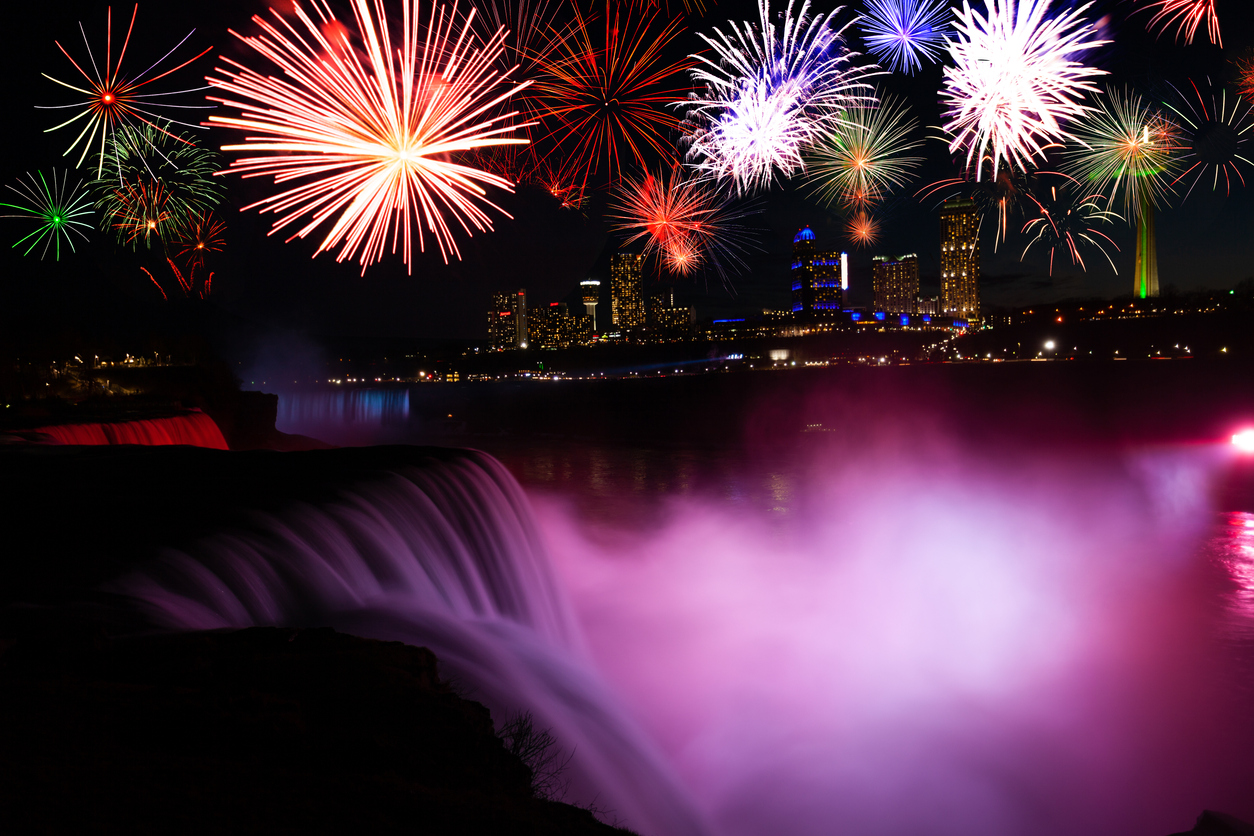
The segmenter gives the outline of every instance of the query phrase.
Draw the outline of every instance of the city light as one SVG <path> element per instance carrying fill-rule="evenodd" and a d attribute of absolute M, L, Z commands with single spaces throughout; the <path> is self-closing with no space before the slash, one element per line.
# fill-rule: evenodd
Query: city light
<path fill-rule="evenodd" d="M 1254 453 L 1254 428 L 1241 430 L 1232 436 L 1232 444 L 1240 451 L 1247 454 Z"/>

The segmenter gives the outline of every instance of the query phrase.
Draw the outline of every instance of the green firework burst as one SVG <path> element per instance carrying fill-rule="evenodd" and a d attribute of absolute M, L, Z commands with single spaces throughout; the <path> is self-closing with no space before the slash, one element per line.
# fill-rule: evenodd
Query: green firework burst
<path fill-rule="evenodd" d="M 44 247 L 40 257 L 44 258 L 51 246 L 58 261 L 62 239 L 74 253 L 73 234 L 86 239 L 86 231 L 92 226 L 85 220 L 92 210 L 90 199 L 80 180 L 70 187 L 70 172 L 65 172 L 58 181 L 58 171 L 54 168 L 51 172 L 51 185 L 41 170 L 27 174 L 28 181 L 19 178 L 18 184 L 6 187 L 21 197 L 22 203 L 0 203 L 5 208 L 17 210 L 18 214 L 7 214 L 0 217 L 17 219 L 36 224 L 36 228 L 14 243 L 13 247 L 19 247 L 29 241 L 29 245 L 23 254 L 28 255 L 43 241 Z"/>

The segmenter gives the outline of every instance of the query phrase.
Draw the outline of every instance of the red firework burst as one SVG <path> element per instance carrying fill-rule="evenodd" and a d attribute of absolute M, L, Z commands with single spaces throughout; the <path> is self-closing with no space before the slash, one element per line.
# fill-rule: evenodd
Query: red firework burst
<path fill-rule="evenodd" d="M 227 226 L 207 211 L 193 218 L 191 223 L 179 231 L 175 244 L 177 257 L 184 260 L 189 266 L 189 273 L 192 267 L 198 266 L 203 269 L 207 255 L 212 252 L 221 252 L 225 244 L 223 235 Z"/>
<path fill-rule="evenodd" d="M 607 0 L 602 21 L 575 8 L 576 23 L 569 33 L 552 41 L 547 64 L 540 72 L 531 97 L 540 104 L 530 117 L 540 120 L 544 129 L 537 132 L 539 143 L 560 150 L 586 182 L 594 178 L 617 184 L 627 164 L 645 165 L 648 154 L 674 161 L 674 145 L 665 135 L 680 125 L 670 107 L 689 93 L 686 74 L 692 63 L 688 59 L 664 64 L 663 49 L 682 31 L 678 19 L 658 29 L 659 10 L 644 11 Z"/>
<path fill-rule="evenodd" d="M 1149 28 L 1159 27 L 1160 33 L 1175 24 L 1177 40 L 1183 39 L 1186 44 L 1191 44 L 1200 25 L 1205 21 L 1209 39 L 1218 46 L 1223 47 L 1218 19 L 1215 9 L 1215 0 L 1153 0 L 1146 5 L 1146 10 L 1158 9 L 1149 24 Z"/>
<path fill-rule="evenodd" d="M 738 253 L 745 250 L 746 229 L 737 223 L 748 212 L 735 210 L 704 181 L 685 179 L 683 167 L 674 166 L 668 175 L 647 173 L 641 178 L 625 178 L 610 214 L 614 228 L 631 234 L 624 242 L 624 247 L 642 241 L 645 257 L 657 253 L 665 270 L 680 275 L 689 275 L 703 265 L 710 264 L 721 274 L 725 274 L 724 261 L 742 265 Z"/>

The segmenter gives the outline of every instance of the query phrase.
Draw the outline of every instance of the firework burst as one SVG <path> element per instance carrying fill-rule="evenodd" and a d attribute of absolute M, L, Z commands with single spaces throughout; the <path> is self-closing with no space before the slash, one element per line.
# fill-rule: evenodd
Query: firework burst
<path fill-rule="evenodd" d="M 188 265 L 203 268 L 208 254 L 222 251 L 225 245 L 224 234 L 227 226 L 210 212 L 203 212 L 195 217 L 181 229 L 174 243 L 176 257 L 183 259 Z"/>
<path fill-rule="evenodd" d="M 856 247 L 869 247 L 878 242 L 880 235 L 880 228 L 878 220 L 865 210 L 858 210 L 847 221 L 845 227 L 846 234 Z"/>
<path fill-rule="evenodd" d="M 424 227 L 435 240 L 445 261 L 460 256 L 453 234 L 457 226 L 468 235 L 493 228 L 485 208 L 510 216 L 488 199 L 485 185 L 512 192 L 509 180 L 458 160 L 484 148 L 528 142 L 513 135 L 512 112 L 488 116 L 528 82 L 511 86 L 508 75 L 493 68 L 502 51 L 503 31 L 499 31 L 477 50 L 469 30 L 474 11 L 463 21 L 456 8 L 433 4 L 428 26 L 420 26 L 417 0 L 402 0 L 401 27 L 394 38 L 378 2 L 352 0 L 361 55 L 344 27 L 321 0 L 314 0 L 314 19 L 299 2 L 293 4 L 294 23 L 275 15 L 276 24 L 254 15 L 262 35 L 236 38 L 281 69 L 280 75 L 262 73 L 230 60 L 208 84 L 220 94 L 210 99 L 241 112 L 240 117 L 210 116 L 209 123 L 247 132 L 242 144 L 224 146 L 222 151 L 258 154 L 233 160 L 229 170 L 247 177 L 273 177 L 276 184 L 300 183 L 245 207 L 278 214 L 272 232 L 296 226 L 287 240 L 306 237 L 329 221 L 330 225 L 314 254 L 338 247 L 337 261 L 358 258 L 363 271 L 399 246 L 410 272 L 414 228 L 420 251 L 425 249 Z"/>
<path fill-rule="evenodd" d="M 1158 9 L 1149 22 L 1149 29 L 1159 28 L 1160 33 L 1173 25 L 1176 25 L 1176 39 L 1191 45 L 1200 25 L 1205 21 L 1207 33 L 1211 42 L 1223 48 L 1218 17 L 1215 8 L 1215 0 L 1153 0 L 1144 7 L 1148 10 Z"/>
<path fill-rule="evenodd" d="M 677 128 L 680 121 L 666 108 L 690 89 L 682 83 L 690 64 L 686 61 L 664 63 L 662 56 L 667 45 L 682 31 L 678 19 L 658 28 L 659 10 L 641 11 L 630 5 L 606 1 L 602 21 L 575 8 L 575 26 L 554 39 L 546 66 L 540 71 L 531 99 L 539 104 L 531 115 L 543 124 L 536 138 L 542 148 L 553 147 L 567 159 L 569 168 L 581 172 L 583 182 L 618 183 L 625 168 L 645 165 L 652 156 L 672 161 L 675 153 L 668 134 Z"/>
<path fill-rule="evenodd" d="M 1122 217 L 1099 206 L 1100 195 L 1072 197 L 1068 187 L 1061 190 L 1055 184 L 1043 195 L 1027 195 L 1040 214 L 1025 223 L 1022 232 L 1034 235 L 1021 254 L 1022 261 L 1034 247 L 1041 246 L 1049 251 L 1049 270 L 1051 277 L 1056 253 L 1061 252 L 1083 270 L 1088 271 L 1081 252 L 1082 247 L 1093 247 L 1104 256 L 1117 275 L 1117 269 L 1106 248 L 1107 244 L 1118 251 L 1118 247 L 1109 236 L 1097 229 L 1099 224 L 1110 224 Z"/>
<path fill-rule="evenodd" d="M 738 222 L 753 210 L 738 210 L 716 192 L 708 182 L 690 178 L 681 166 L 674 166 L 668 175 L 648 173 L 639 178 L 626 178 L 609 212 L 613 228 L 628 234 L 624 247 L 641 241 L 645 257 L 657 254 L 665 270 L 677 275 L 688 275 L 707 264 L 726 279 L 728 268 L 744 267 L 740 256 L 747 248 L 747 229 Z"/>
<path fill-rule="evenodd" d="M 759 23 L 730 24 L 730 31 L 700 36 L 713 51 L 713 57 L 697 55 L 693 77 L 702 90 L 691 97 L 686 121 L 692 132 L 688 139 L 688 162 L 704 176 L 731 183 L 740 194 L 769 186 L 778 173 L 787 178 L 804 169 L 803 152 L 837 121 L 842 110 L 866 98 L 871 86 L 864 81 L 871 71 L 851 64 L 852 54 L 843 43 L 844 27 L 836 27 L 835 18 L 843 9 L 811 17 L 807 0 L 799 8 L 790 0 L 777 23 L 772 19 L 768 0 L 759 0 Z"/>
<path fill-rule="evenodd" d="M 102 228 L 113 228 L 123 242 L 135 244 L 141 236 L 148 246 L 154 236 L 163 240 L 176 237 L 181 227 L 216 206 L 224 195 L 222 183 L 213 177 L 220 169 L 218 155 L 200 146 L 189 136 L 172 133 L 170 124 L 124 126 L 115 131 L 106 149 L 105 162 L 91 188 L 97 196 L 97 207 L 101 212 Z"/>
<path fill-rule="evenodd" d="M 859 102 L 846 110 L 826 135 L 816 142 L 809 156 L 808 180 L 814 192 L 827 202 L 859 207 L 877 202 L 894 188 L 903 186 L 911 174 L 923 161 L 922 157 L 905 155 L 923 144 L 921 140 L 911 140 L 910 135 L 918 125 L 910 116 L 906 103 L 885 97 L 877 104 L 869 101 Z"/>
<path fill-rule="evenodd" d="M 1081 103 L 1084 94 L 1100 92 L 1089 79 L 1104 73 L 1074 61 L 1073 57 L 1102 44 L 1082 15 L 1090 4 L 1048 16 L 1049 0 L 987 0 L 987 13 L 980 16 L 965 0 L 954 25 L 959 37 L 947 44 L 954 66 L 944 68 L 945 84 L 941 99 L 949 105 L 945 128 L 952 137 L 949 146 L 952 154 L 965 148 L 967 165 L 990 156 L 994 176 L 1004 163 L 1029 168 L 1032 158 L 1043 155 L 1045 145 L 1068 138 L 1066 123 L 1092 110 Z"/>
<path fill-rule="evenodd" d="M 947 0 L 868 0 L 866 13 L 859 20 L 868 51 L 891 71 L 912 73 L 921 68 L 924 61 L 931 63 L 938 61 L 944 49 L 946 36 L 951 34 L 946 24 L 950 17 L 950 9 Z"/>
<path fill-rule="evenodd" d="M 1189 91 L 1180 91 L 1180 105 L 1169 104 L 1170 109 L 1178 116 L 1183 129 L 1185 150 L 1183 163 L 1189 167 L 1172 181 L 1173 186 L 1190 174 L 1197 172 L 1185 196 L 1186 200 L 1201 179 L 1209 172 L 1212 180 L 1212 189 L 1217 189 L 1222 174 L 1226 192 L 1230 194 L 1234 177 L 1243 187 L 1245 183 L 1239 164 L 1251 165 L 1250 159 L 1245 156 L 1252 126 L 1250 106 L 1239 97 L 1235 97 L 1230 101 L 1226 91 L 1220 91 L 1217 97 L 1213 92 L 1208 101 L 1196 83 L 1190 81 Z"/>
<path fill-rule="evenodd" d="M 1100 101 L 1100 105 L 1076 133 L 1076 141 L 1066 153 L 1069 172 L 1088 189 L 1104 194 L 1109 205 L 1122 193 L 1124 214 L 1138 217 L 1146 210 L 1164 201 L 1179 170 L 1182 147 L 1179 128 L 1158 109 L 1136 93 L 1111 90 Z"/>
<path fill-rule="evenodd" d="M 22 202 L 18 204 L 0 202 L 0 207 L 16 210 L 18 214 L 7 214 L 0 217 L 17 219 L 35 224 L 35 228 L 13 244 L 15 248 L 30 242 L 23 255 L 29 255 L 40 242 L 45 243 L 40 258 L 45 258 L 51 246 L 58 261 L 62 240 L 74 252 L 73 236 L 77 235 L 86 240 L 85 230 L 92 226 L 84 219 L 91 213 L 91 200 L 83 190 L 81 181 L 70 187 L 68 171 L 58 180 L 57 169 L 51 171 L 51 186 L 41 170 L 28 175 L 29 183 L 19 179 L 16 186 L 10 185 L 8 189 L 18 195 Z"/>
<path fill-rule="evenodd" d="M 45 77 L 63 87 L 85 96 L 84 100 L 68 105 L 40 106 L 40 109 L 77 109 L 78 114 L 45 132 L 55 131 L 85 120 L 81 131 L 64 154 L 68 156 L 82 143 L 82 152 L 76 166 L 81 165 L 95 145 L 95 136 L 100 135 L 98 177 L 105 162 L 106 142 L 120 125 L 138 123 L 156 127 L 156 119 L 168 123 L 174 120 L 163 114 L 169 110 L 204 109 L 204 106 L 171 104 L 168 97 L 205 89 L 200 87 L 180 91 L 152 92 L 148 86 L 186 67 L 210 51 L 211 47 L 171 69 L 157 72 L 162 63 L 181 47 L 195 31 L 190 32 L 162 58 L 146 70 L 133 77 L 123 76 L 121 69 L 133 31 L 138 8 L 136 4 L 117 59 L 113 61 L 111 7 L 108 12 L 103 73 L 80 22 L 80 28 L 87 53 L 88 62 L 76 61 L 59 41 L 55 44 L 82 76 L 82 81 L 71 84 L 44 73 Z"/>

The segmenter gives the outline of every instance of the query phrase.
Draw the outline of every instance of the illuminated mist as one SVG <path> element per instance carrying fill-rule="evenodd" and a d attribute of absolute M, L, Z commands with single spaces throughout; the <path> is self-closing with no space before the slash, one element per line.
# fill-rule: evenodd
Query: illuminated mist
<path fill-rule="evenodd" d="M 1230 443 L 1135 450 L 1051 449 L 990 452 L 934 434 L 908 443 L 893 429 L 864 444 L 810 444 L 793 470 L 755 474 L 770 487 L 771 510 L 751 508 L 718 489 L 693 490 L 611 528 L 581 510 L 574 492 L 532 491 L 535 510 L 507 472 L 489 456 L 473 455 L 349 488 L 333 501 L 258 520 L 254 530 L 223 533 L 122 582 L 168 627 L 203 628 L 265 624 L 327 624 L 361 635 L 428 645 L 465 692 L 503 714 L 526 708 L 572 753 L 569 801 L 593 805 L 643 834 L 997 834 L 1162 834 L 1186 829 L 1204 807 L 1252 817 L 1254 720 L 1242 706 L 1254 689 L 1254 533 L 1243 514 L 1216 515 L 1213 497 L 1236 452 Z"/>

